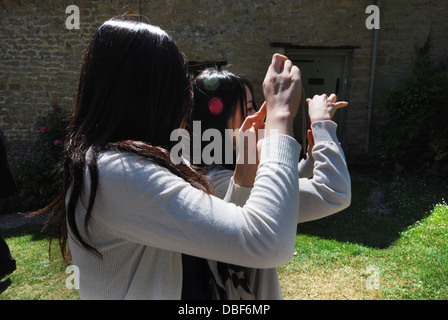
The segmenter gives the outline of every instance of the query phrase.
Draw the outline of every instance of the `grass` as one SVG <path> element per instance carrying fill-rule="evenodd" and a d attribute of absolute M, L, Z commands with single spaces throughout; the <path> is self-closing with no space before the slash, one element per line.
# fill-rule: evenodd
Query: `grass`
<path fill-rule="evenodd" d="M 28 225 L 14 229 L 1 231 L 9 246 L 12 254 L 17 263 L 17 270 L 9 276 L 11 283 L 4 292 L 0 294 L 0 300 L 67 300 L 78 299 L 78 295 L 76 290 L 69 290 L 66 286 L 66 279 L 71 275 L 64 273 L 67 266 L 60 257 L 57 241 L 54 241 L 51 250 L 51 261 L 49 257 L 49 237 L 48 233 L 40 233 L 41 227 L 34 225 Z M 3 286 L 7 286 L 7 281 L 3 281 Z"/>
<path fill-rule="evenodd" d="M 351 207 L 328 218 L 298 226 L 298 233 L 296 243 L 296 254 L 291 263 L 279 269 L 279 275 L 285 299 L 376 300 L 446 300 L 448 296 L 448 206 L 443 197 L 447 195 L 448 187 L 444 185 L 411 179 L 394 178 L 390 181 L 376 181 L 362 180 L 353 182 L 353 198 Z M 385 190 L 384 202 L 390 209 L 386 214 L 369 211 L 369 195 L 371 190 L 379 185 Z"/>
<path fill-rule="evenodd" d="M 448 193 L 448 186 L 439 182 L 428 183 L 423 180 L 396 178 L 374 181 L 368 178 L 354 177 L 352 204 L 349 208 L 333 216 L 317 221 L 299 225 L 296 243 L 296 254 L 289 264 L 279 269 L 279 276 L 285 300 L 305 299 L 361 300 L 446 300 L 448 296 L 448 206 L 444 199 Z M 66 288 L 66 266 L 60 258 L 56 240 L 52 249 L 52 261 L 48 257 L 49 239 L 48 234 L 41 234 L 39 226 L 26 226 L 15 229 L 1 231 L 18 263 L 18 269 L 10 276 L 11 284 L 0 296 L 4 300 L 43 300 L 78 299 L 77 290 Z M 368 200 L 372 190 L 380 186 L 384 191 L 384 203 L 388 208 L 386 212 L 372 210 Z"/>

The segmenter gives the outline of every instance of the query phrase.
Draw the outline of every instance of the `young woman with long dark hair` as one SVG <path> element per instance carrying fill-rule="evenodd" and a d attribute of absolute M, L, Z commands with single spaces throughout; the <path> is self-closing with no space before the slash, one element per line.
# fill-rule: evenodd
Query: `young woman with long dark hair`
<path fill-rule="evenodd" d="M 80 298 L 86 299 L 182 299 L 182 254 L 259 268 L 270 268 L 286 264 L 293 255 L 298 205 L 298 189 L 297 168 L 300 146 L 293 138 L 292 124 L 298 108 L 301 90 L 300 70 L 284 56 L 274 55 L 265 77 L 264 92 L 267 102 L 266 137 L 262 143 L 257 178 L 249 198 L 244 206 L 237 206 L 213 196 L 211 186 L 204 176 L 184 164 L 173 164 L 169 151 L 174 142 L 170 140 L 170 133 L 175 129 L 183 127 L 191 107 L 191 86 L 187 72 L 187 63 L 184 56 L 166 32 L 157 27 L 134 21 L 111 20 L 104 23 L 94 35 L 87 49 L 81 70 L 75 110 L 64 147 L 65 157 L 63 190 L 57 199 L 41 212 L 51 212 L 51 218 L 59 220 L 61 249 L 66 258 L 70 256 L 80 273 Z M 71 252 L 65 251 L 67 239 Z"/>
<path fill-rule="evenodd" d="M 308 140 L 313 140 L 306 159 L 298 164 L 300 190 L 297 196 L 300 200 L 300 207 L 296 224 L 319 219 L 341 211 L 349 206 L 351 198 L 351 185 L 345 157 L 336 137 L 336 125 L 331 119 L 338 108 L 346 106 L 345 102 L 336 102 L 335 96 L 320 96 L 309 100 L 313 134 L 308 130 Z M 253 117 L 257 108 L 255 103 L 253 87 L 247 79 L 225 70 L 208 69 L 203 71 L 194 81 L 194 102 L 191 122 L 200 121 L 202 131 L 214 129 L 225 135 L 226 130 L 237 130 L 247 117 Z M 220 299 L 282 299 L 281 290 L 276 268 L 266 269 L 245 268 L 239 265 L 232 265 L 209 260 L 208 263 L 214 275 L 215 296 Z M 249 197 L 257 170 L 257 164 L 245 166 L 244 186 L 235 181 L 235 162 L 219 164 L 198 163 L 199 171 L 204 173 L 213 185 L 215 195 L 238 205 L 244 205 Z M 218 99 L 224 104 L 221 111 L 218 115 L 209 108 L 210 102 Z M 229 185 L 235 192 L 230 196 L 227 192 Z M 322 106 L 316 112 L 315 104 Z M 236 159 L 236 155 L 227 158 Z M 223 147 L 222 154 L 226 151 Z"/>

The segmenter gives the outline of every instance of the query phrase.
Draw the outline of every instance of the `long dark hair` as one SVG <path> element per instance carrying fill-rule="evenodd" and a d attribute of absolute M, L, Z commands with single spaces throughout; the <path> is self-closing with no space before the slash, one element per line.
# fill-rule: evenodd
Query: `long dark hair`
<path fill-rule="evenodd" d="M 227 121 L 235 115 L 238 111 L 241 113 L 241 119 L 245 119 L 247 115 L 244 106 L 247 104 L 246 85 L 254 98 L 253 86 L 247 78 L 241 76 L 226 70 L 210 69 L 206 69 L 199 74 L 195 79 L 193 83 L 194 101 L 193 110 L 190 122 L 190 130 L 194 121 L 201 121 L 201 134 L 208 129 L 217 129 L 224 138 L 227 127 Z M 210 108 L 210 102 L 214 99 L 218 99 L 222 105 L 220 112 L 213 112 Z M 234 171 L 236 159 L 234 153 L 233 158 L 233 163 L 226 163 L 223 158 L 221 166 Z M 224 157 L 226 146 L 222 144 L 223 149 L 221 153 Z M 202 162 L 197 166 L 201 168 L 206 167 Z M 241 107 L 239 111 L 237 110 L 238 101 Z M 253 106 L 256 111 L 255 100 Z"/>
<path fill-rule="evenodd" d="M 191 107 L 191 84 L 189 79 L 186 58 L 166 32 L 155 26 L 135 21 L 114 19 L 106 22 L 97 30 L 86 51 L 81 70 L 75 111 L 69 127 L 64 149 L 64 179 L 62 191 L 54 201 L 45 208 L 35 214 L 49 212 L 49 221 L 57 217 L 59 234 L 58 238 L 64 259 L 68 260 L 66 245 L 68 231 L 67 224 L 75 238 L 86 250 L 100 256 L 102 255 L 83 238 L 76 223 L 75 210 L 84 186 L 84 174 L 87 169 L 91 179 L 90 192 L 84 225 L 86 231 L 92 212 L 97 188 L 100 181 L 97 162 L 100 153 L 107 150 L 129 153 L 159 164 L 187 181 L 195 187 L 209 193 L 211 189 L 205 177 L 183 164 L 176 165 L 172 162 L 168 151 L 175 143 L 170 141 L 170 132 L 184 126 Z"/>

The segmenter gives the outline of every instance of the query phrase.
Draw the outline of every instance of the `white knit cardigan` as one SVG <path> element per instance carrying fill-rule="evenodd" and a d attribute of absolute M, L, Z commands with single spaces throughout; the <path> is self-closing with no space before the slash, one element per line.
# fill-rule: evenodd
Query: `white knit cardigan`
<path fill-rule="evenodd" d="M 244 206 L 238 206 L 202 192 L 167 170 L 151 162 L 142 160 L 135 156 L 116 152 L 104 152 L 98 158 L 99 183 L 91 220 L 86 234 L 83 227 L 90 182 L 89 175 L 85 174 L 84 193 L 76 208 L 77 223 L 83 237 L 103 255 L 101 259 L 88 252 L 77 243 L 69 229 L 69 242 L 73 265 L 79 267 L 80 283 L 79 292 L 81 299 L 177 299 L 181 298 L 182 280 L 181 253 L 256 268 L 274 268 L 288 263 L 293 256 L 299 201 L 298 161 L 300 146 L 294 139 L 286 135 L 274 135 L 263 140 L 260 162 L 255 183 Z M 234 190 L 230 187 L 230 196 Z"/>

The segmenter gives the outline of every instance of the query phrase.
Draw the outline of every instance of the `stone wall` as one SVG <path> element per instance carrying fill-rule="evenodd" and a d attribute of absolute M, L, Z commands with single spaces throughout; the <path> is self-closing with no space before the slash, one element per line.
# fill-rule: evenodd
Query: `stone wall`
<path fill-rule="evenodd" d="M 230 70 L 247 76 L 255 84 L 257 100 L 262 101 L 261 84 L 273 53 L 283 49 L 273 47 L 271 43 L 281 43 L 305 47 L 354 47 L 350 71 L 348 99 L 350 103 L 347 121 L 347 144 L 345 148 L 348 159 L 353 161 L 364 152 L 365 145 L 368 92 L 371 70 L 373 31 L 366 28 L 365 23 L 367 16 L 365 10 L 368 5 L 376 4 L 376 0 L 218 0 L 212 1 L 194 0 L 104 0 L 100 1 L 88 0 L 0 0 L 0 56 L 1 60 L 0 77 L 0 124 L 10 141 L 31 141 L 36 130 L 33 125 L 36 118 L 48 111 L 53 103 L 57 103 L 70 113 L 73 109 L 78 77 L 84 50 L 93 32 L 107 19 L 124 14 L 143 14 L 143 20 L 160 26 L 170 34 L 191 61 L 226 61 Z M 410 72 L 416 48 L 421 47 L 431 32 L 433 43 L 432 54 L 435 61 L 448 56 L 448 5 L 446 0 L 382 0 L 381 19 L 375 89 L 375 102 L 380 103 L 386 89 L 397 84 Z M 80 8 L 80 29 L 67 30 L 65 23 L 68 16 L 65 12 L 66 7 L 73 4 Z M 381 106 L 374 105 L 374 113 L 381 113 Z"/>

